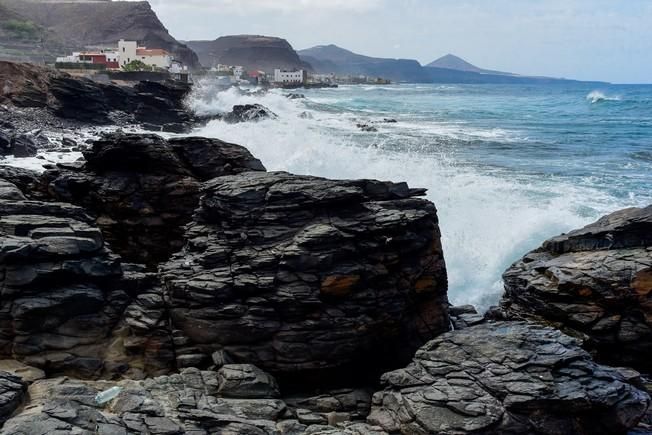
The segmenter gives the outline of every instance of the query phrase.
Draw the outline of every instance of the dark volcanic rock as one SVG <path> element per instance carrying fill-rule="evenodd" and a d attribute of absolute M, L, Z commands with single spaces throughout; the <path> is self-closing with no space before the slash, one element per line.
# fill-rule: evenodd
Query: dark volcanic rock
<path fill-rule="evenodd" d="M 383 435 L 381 430 L 360 422 L 343 423 L 331 426 L 311 426 L 302 424 L 289 413 L 286 404 L 280 399 L 263 397 L 235 398 L 225 397 L 220 391 L 223 385 L 216 372 L 187 369 L 178 374 L 139 381 L 105 382 L 85 382 L 61 378 L 36 381 L 29 389 L 31 399 L 28 405 L 6 423 L 0 433 L 4 435 L 41 433 L 106 434 L 161 434 L 174 435 L 181 434 L 204 435 L 212 434 L 257 435 L 324 434 L 351 435 Z M 119 394 L 107 403 L 100 406 L 95 399 L 97 394 L 115 386 L 120 388 Z"/>
<path fill-rule="evenodd" d="M 528 254 L 504 274 L 506 292 L 502 304 L 504 315 L 508 318 L 530 318 L 556 324 L 572 335 L 588 338 L 587 347 L 596 350 L 600 359 L 609 363 L 634 366 L 645 371 L 651 370 L 652 343 L 652 206 L 642 209 L 627 209 L 605 217 L 587 227 L 549 240 L 540 248 Z"/>
<path fill-rule="evenodd" d="M 5 372 L 0 372 L 0 424 L 1 426 L 22 403 L 28 386 L 18 377 Z"/>
<path fill-rule="evenodd" d="M 36 144 L 33 138 L 27 135 L 19 135 L 12 138 L 11 143 L 10 152 L 16 157 L 32 157 L 37 155 L 38 149 Z"/>
<path fill-rule="evenodd" d="M 277 115 L 265 107 L 259 104 L 254 104 L 252 105 L 248 104 L 246 105 L 239 105 L 233 106 L 233 110 L 222 117 L 223 120 L 230 123 L 234 123 L 254 121 L 259 121 L 259 120 L 272 118 L 273 119 L 277 118 Z"/>
<path fill-rule="evenodd" d="M 413 197 L 423 193 L 406 185 L 367 180 L 339 181 L 280 173 L 251 172 L 246 174 L 216 178 L 205 185 L 200 208 L 193 223 L 186 228 L 187 247 L 161 268 L 167 292 L 172 325 L 185 337 L 176 355 L 192 354 L 207 359 L 219 349 L 235 361 L 255 364 L 276 374 L 294 377 L 350 366 L 351 370 L 345 377 L 361 373 L 373 377 L 373 371 L 409 359 L 417 347 L 449 327 L 446 294 L 447 282 L 435 207 L 430 202 Z"/>
<path fill-rule="evenodd" d="M 116 282 L 121 273 L 119 261 L 104 245 L 102 235 L 82 210 L 71 205 L 7 199 L 0 201 L 0 285 L 2 292 L 0 302 L 0 356 L 19 360 L 55 373 L 69 373 L 82 376 L 93 376 L 101 371 L 107 350 L 107 338 L 118 321 L 127 302 L 127 296 Z"/>
<path fill-rule="evenodd" d="M 519 322 L 509 322 L 483 325 L 445 334 L 431 341 L 418 351 L 412 363 L 405 368 L 385 374 L 382 378 L 386 390 L 375 393 L 369 423 L 381 426 L 389 433 L 416 434 L 522 434 L 531 433 L 557 435 L 588 434 L 623 434 L 638 423 L 650 404 L 650 396 L 630 383 L 639 380 L 636 373 L 624 372 L 595 364 L 587 353 L 580 348 L 577 341 L 553 329 Z"/>
<path fill-rule="evenodd" d="M 74 77 L 56 70 L 29 64 L 19 64 L 0 61 L 0 83 L 5 84 L 0 90 L 0 103 L 8 103 L 18 107 L 34 107 L 43 108 L 61 118 L 94 125 L 101 124 L 113 124 L 117 118 L 115 112 L 127 113 L 133 122 L 145 124 L 152 129 L 175 132 L 182 132 L 190 129 L 194 120 L 192 115 L 185 106 L 185 100 L 191 89 L 191 85 L 172 81 L 162 83 L 142 82 L 131 87 L 100 83 L 84 78 Z"/>
<path fill-rule="evenodd" d="M 43 178 L 49 192 L 54 198 L 83 206 L 97 217 L 97 223 L 114 250 L 128 260 L 153 265 L 167 258 L 183 246 L 183 225 L 189 222 L 199 202 L 200 182 L 218 176 L 265 169 L 245 148 L 217 140 L 198 138 L 184 138 L 167 141 L 156 135 L 128 135 L 119 133 L 105 136 L 94 143 L 89 151 L 84 152 L 87 163 L 83 166 L 62 166 L 46 172 Z"/>

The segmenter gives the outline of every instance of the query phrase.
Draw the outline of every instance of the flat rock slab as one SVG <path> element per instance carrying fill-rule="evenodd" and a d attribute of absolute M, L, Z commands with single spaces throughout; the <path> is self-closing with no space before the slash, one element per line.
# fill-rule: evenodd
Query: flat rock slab
<path fill-rule="evenodd" d="M 554 329 L 522 322 L 500 322 L 493 324 L 485 324 L 445 334 L 431 341 L 418 351 L 412 363 L 405 368 L 385 374 L 382 379 L 386 389 L 375 394 L 368 422 L 382 427 L 389 433 L 416 434 L 516 434 L 520 433 L 555 434 L 623 434 L 629 428 L 635 427 L 650 405 L 650 396 L 630 383 L 639 381 L 635 373 L 621 371 L 596 364 L 574 339 Z"/>

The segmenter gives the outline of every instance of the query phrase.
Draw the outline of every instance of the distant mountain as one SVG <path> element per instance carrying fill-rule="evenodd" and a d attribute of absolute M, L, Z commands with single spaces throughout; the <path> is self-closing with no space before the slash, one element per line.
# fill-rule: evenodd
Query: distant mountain
<path fill-rule="evenodd" d="M 316 71 L 322 73 L 330 73 L 374 76 L 389 79 L 396 82 L 429 82 L 429 74 L 416 60 L 377 58 L 360 55 L 334 45 L 324 45 L 299 51 L 301 59 L 311 64 Z"/>
<path fill-rule="evenodd" d="M 221 37 L 213 41 L 189 41 L 185 43 L 198 54 L 201 64 L 206 67 L 212 67 L 218 64 L 235 65 L 240 65 L 249 70 L 260 70 L 271 72 L 276 68 L 287 69 L 303 69 L 312 70 L 312 66 L 302 60 L 290 44 L 284 39 L 274 37 L 254 35 L 235 35 Z"/>
<path fill-rule="evenodd" d="M 340 75 L 350 74 L 382 77 L 397 82 L 428 83 L 491 84 L 552 84 L 568 82 L 574 82 L 570 80 L 544 77 L 521 76 L 509 73 L 482 69 L 456 56 L 448 54 L 424 67 L 415 60 L 375 58 L 357 54 L 334 45 L 323 45 L 299 51 L 302 60 L 310 63 L 317 72 L 324 73 L 334 73 Z"/>
<path fill-rule="evenodd" d="M 507 75 L 511 76 L 515 74 L 505 72 L 482 69 L 453 54 L 448 54 L 426 65 L 426 67 L 447 69 L 460 71 L 480 73 L 484 74 Z"/>
<path fill-rule="evenodd" d="M 55 57 L 88 47 L 117 45 L 119 39 L 137 40 L 144 45 L 155 48 L 162 48 L 172 52 L 175 57 L 193 68 L 199 65 L 198 58 L 193 51 L 173 38 L 168 32 L 146 1 L 132 2 L 123 1 L 23 0 L 0 0 L 0 13 L 3 18 L 10 15 L 17 18 L 9 18 L 9 29 L 5 19 L 0 33 L 0 58 L 10 58 L 14 60 L 43 61 L 52 62 Z M 33 45 L 22 44 L 26 41 L 25 34 L 33 38 Z"/>

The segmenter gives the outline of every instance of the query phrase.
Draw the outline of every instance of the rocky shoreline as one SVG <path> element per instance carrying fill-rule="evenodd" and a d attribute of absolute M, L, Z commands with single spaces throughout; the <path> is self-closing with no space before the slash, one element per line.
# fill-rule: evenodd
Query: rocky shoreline
<path fill-rule="evenodd" d="M 371 180 L 335 180 L 268 171 L 246 148 L 214 139 L 187 137 L 164 139 L 154 134 L 105 133 L 82 149 L 83 161 L 49 166 L 41 174 L 0 164 L 0 434 L 62 433 L 85 434 L 503 434 L 604 434 L 651 433 L 650 401 L 645 374 L 650 373 L 652 310 L 652 207 L 619 211 L 583 229 L 551 239 L 516 263 L 504 275 L 506 291 L 501 305 L 480 316 L 473 307 L 450 307 L 447 297 L 447 275 L 435 205 L 421 197 L 426 191 L 399 183 Z M 107 116 L 125 95 L 135 122 L 164 129 L 202 122 L 182 106 L 182 91 L 143 83 L 127 94 L 119 87 L 63 77 L 34 77 L 24 69 L 0 99 L 17 136 L 30 121 L 23 111 L 26 104 L 36 120 L 41 112 L 58 129 L 112 122 Z M 148 114 L 131 110 L 139 99 L 156 108 Z M 245 122 L 257 107 L 234 109 Z"/>

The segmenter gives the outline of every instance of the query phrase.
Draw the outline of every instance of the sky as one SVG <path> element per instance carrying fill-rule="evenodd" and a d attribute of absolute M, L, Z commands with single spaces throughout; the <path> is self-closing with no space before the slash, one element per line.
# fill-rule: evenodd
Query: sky
<path fill-rule="evenodd" d="M 230 34 L 256 34 L 286 38 L 296 50 L 319 45 L 334 44 L 361 54 L 380 57 L 417 59 L 424 65 L 447 53 L 455 54 L 482 68 L 526 74 L 589 80 L 602 80 L 617 83 L 652 83 L 652 0 L 180 0 L 149 0 L 153 8 L 173 36 L 182 40 L 211 39 Z"/>

